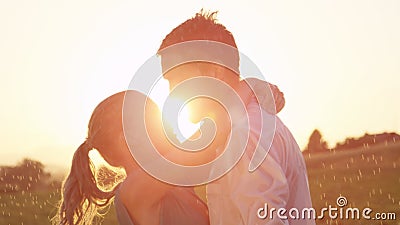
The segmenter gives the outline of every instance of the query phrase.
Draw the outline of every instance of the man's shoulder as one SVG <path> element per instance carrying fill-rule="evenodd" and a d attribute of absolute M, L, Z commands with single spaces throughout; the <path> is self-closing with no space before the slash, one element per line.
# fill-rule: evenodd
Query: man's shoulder
<path fill-rule="evenodd" d="M 289 129 L 279 117 L 280 116 L 275 115 L 275 135 L 279 135 L 280 136 L 287 141 L 293 142 L 297 143 L 290 130 Z"/>

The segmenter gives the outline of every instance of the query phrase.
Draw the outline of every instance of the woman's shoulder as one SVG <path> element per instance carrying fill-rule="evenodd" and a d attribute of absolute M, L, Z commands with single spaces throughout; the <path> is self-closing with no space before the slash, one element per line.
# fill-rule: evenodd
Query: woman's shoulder
<path fill-rule="evenodd" d="M 121 198 L 122 203 L 124 199 L 128 199 L 131 197 L 133 197 L 134 191 L 133 189 L 135 188 L 134 181 L 133 177 L 127 176 L 125 180 L 121 183 L 118 189 L 118 193 L 120 200 Z"/>
<path fill-rule="evenodd" d="M 162 199 L 160 203 L 160 217 L 162 218 L 163 224 L 174 224 L 176 225 L 187 224 L 188 221 L 196 221 L 196 224 L 207 225 L 209 224 L 208 210 L 206 205 L 194 192 L 193 188 L 185 187 L 175 187 L 168 191 Z"/>
<path fill-rule="evenodd" d="M 150 203 L 151 202 L 157 201 L 162 198 L 165 194 L 170 188 L 169 185 L 157 180 L 149 175 L 145 172 L 140 172 L 135 174 L 127 176 L 127 177 L 119 187 L 119 192 L 122 202 L 126 205 L 131 205 L 137 202 L 142 202 L 139 204 L 143 204 L 143 200 Z"/>

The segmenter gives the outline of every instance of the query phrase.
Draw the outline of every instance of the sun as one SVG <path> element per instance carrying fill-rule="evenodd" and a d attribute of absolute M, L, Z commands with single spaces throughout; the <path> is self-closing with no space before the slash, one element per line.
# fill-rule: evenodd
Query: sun
<path fill-rule="evenodd" d="M 172 127 L 175 134 L 177 138 L 181 143 L 187 140 L 195 133 L 200 129 L 201 123 L 196 124 L 191 122 L 189 118 L 190 118 L 190 109 L 186 105 L 183 105 L 183 101 L 178 99 L 173 99 L 173 104 L 171 104 L 175 106 L 182 105 L 184 106 L 179 109 L 178 118 L 173 118 L 174 115 L 171 114 L 168 108 L 164 110 L 166 110 L 167 121 L 169 121 L 169 125 Z M 169 88 L 168 81 L 162 77 L 154 86 L 149 96 L 158 106 L 162 110 L 164 106 L 164 103 L 167 98 L 169 94 Z"/>
<path fill-rule="evenodd" d="M 198 131 L 200 129 L 201 123 L 194 123 L 190 122 L 190 113 L 189 108 L 185 105 L 181 110 L 178 116 L 178 129 L 181 131 L 182 135 L 177 135 L 178 140 L 181 142 L 183 142 L 187 140 L 192 137 L 192 135 Z"/>

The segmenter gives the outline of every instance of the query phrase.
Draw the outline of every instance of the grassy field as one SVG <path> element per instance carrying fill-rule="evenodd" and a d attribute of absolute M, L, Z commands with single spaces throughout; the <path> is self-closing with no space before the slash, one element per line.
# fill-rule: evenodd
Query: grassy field
<path fill-rule="evenodd" d="M 306 156 L 305 157 L 308 169 L 310 185 L 314 209 L 319 212 L 321 208 L 329 206 L 336 207 L 336 200 L 339 196 L 343 196 L 347 198 L 348 204 L 342 208 L 352 207 L 356 207 L 361 210 L 366 207 L 372 208 L 371 218 L 378 212 L 383 213 L 393 212 L 396 213 L 396 220 L 330 220 L 326 218 L 316 221 L 318 225 L 329 224 L 347 225 L 360 224 L 381 224 L 396 225 L 400 224 L 400 144 L 394 144 L 386 146 L 382 145 L 370 148 L 355 149 L 351 151 L 335 152 Z M 43 225 L 50 224 L 50 218 L 56 214 L 56 206 L 59 200 L 60 195 L 58 191 L 52 191 L 50 192 L 20 193 L 14 193 L 0 194 L 0 225 Z M 111 206 L 102 223 L 107 225 L 117 224 L 114 208 Z M 204 191 L 198 188 L 198 192 L 204 199 Z"/>
<path fill-rule="evenodd" d="M 60 193 L 57 191 L 37 192 L 0 194 L 0 225 L 42 225 L 51 224 L 50 220 L 57 212 L 56 208 L 60 198 Z M 99 218 L 102 220 L 102 224 L 118 224 L 117 220 L 115 216 L 115 211 L 113 206 L 111 206 L 108 211 L 107 215 L 103 218 Z"/>
<path fill-rule="evenodd" d="M 309 175 L 310 186 L 314 208 L 318 210 L 329 205 L 336 206 L 336 201 L 339 196 L 343 196 L 347 198 L 348 204 L 342 208 L 356 207 L 361 210 L 366 207 L 372 208 L 371 218 L 377 213 L 385 213 L 392 212 L 396 213 L 396 220 L 318 220 L 316 224 L 400 224 L 400 144 L 393 144 L 388 146 L 382 145 L 370 148 L 361 148 L 350 151 L 334 152 L 319 155 L 305 156 Z"/>

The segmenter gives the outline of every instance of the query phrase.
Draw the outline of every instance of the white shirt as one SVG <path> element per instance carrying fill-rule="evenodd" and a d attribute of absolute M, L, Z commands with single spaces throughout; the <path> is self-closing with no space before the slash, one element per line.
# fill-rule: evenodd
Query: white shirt
<path fill-rule="evenodd" d="M 296 208 L 301 213 L 302 209 L 312 207 L 305 163 L 299 147 L 294 138 L 288 129 L 276 115 L 271 115 L 262 109 L 262 116 L 264 125 L 261 138 L 260 147 L 268 150 L 271 143 L 266 140 L 273 138 L 272 145 L 266 157 L 260 166 L 253 172 L 248 172 L 249 164 L 251 160 L 252 152 L 246 151 L 236 166 L 221 178 L 208 184 L 206 191 L 211 225 L 249 225 L 266 224 L 315 225 L 315 220 L 289 219 L 280 219 L 275 213 L 271 221 L 269 211 L 266 219 L 260 219 L 257 212 L 267 204 L 268 206 L 267 212 L 273 207 L 277 209 L 284 208 L 288 211 L 292 208 Z M 246 141 L 247 127 L 240 122 L 233 124 L 232 132 L 240 132 L 244 134 L 242 140 L 233 140 L 241 142 Z M 255 113 L 259 106 L 254 96 L 251 101 L 246 107 L 249 113 L 249 117 L 258 117 Z M 256 127 L 262 125 L 260 121 L 252 120 L 250 123 L 251 130 L 250 135 L 250 139 L 257 137 L 261 132 Z M 276 118 L 276 128 L 275 133 L 267 123 Z"/>

